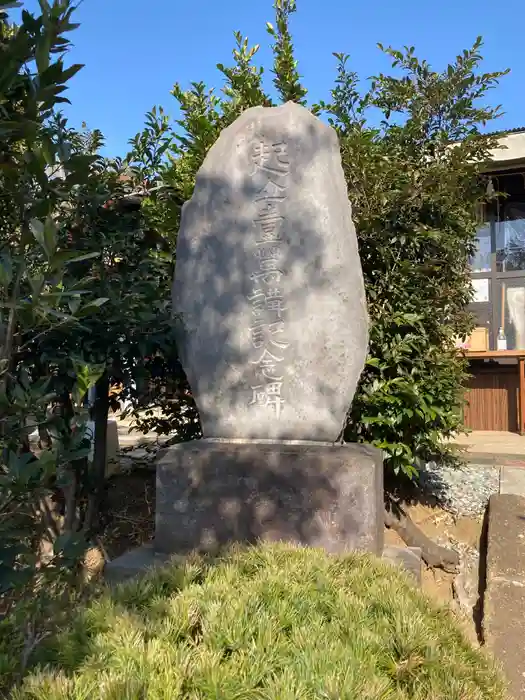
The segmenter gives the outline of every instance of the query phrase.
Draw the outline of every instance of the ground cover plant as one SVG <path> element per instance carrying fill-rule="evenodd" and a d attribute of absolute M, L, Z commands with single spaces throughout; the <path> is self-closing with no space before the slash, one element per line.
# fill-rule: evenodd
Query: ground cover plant
<path fill-rule="evenodd" d="M 15 700 L 59 700 L 87 698 L 110 700 L 241 699 L 301 700 L 326 698 L 354 700 L 504 700 L 502 681 L 485 655 L 467 642 L 450 612 L 431 603 L 416 589 L 405 574 L 368 555 L 333 556 L 319 550 L 276 544 L 234 549 L 215 561 L 194 557 L 103 594 L 76 607 L 63 628 L 52 632 L 35 651 L 32 670 L 11 697 Z M 16 656 L 15 643 L 2 652 Z"/>

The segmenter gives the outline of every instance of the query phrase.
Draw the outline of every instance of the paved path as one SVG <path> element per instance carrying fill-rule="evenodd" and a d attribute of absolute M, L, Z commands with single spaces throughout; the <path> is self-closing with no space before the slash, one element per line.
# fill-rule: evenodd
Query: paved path
<path fill-rule="evenodd" d="M 451 441 L 461 449 L 466 451 L 466 457 L 470 463 L 491 463 L 499 466 L 503 463 L 516 466 L 525 466 L 525 436 L 521 436 L 515 433 L 492 431 L 473 431 L 473 433 L 458 435 Z"/>

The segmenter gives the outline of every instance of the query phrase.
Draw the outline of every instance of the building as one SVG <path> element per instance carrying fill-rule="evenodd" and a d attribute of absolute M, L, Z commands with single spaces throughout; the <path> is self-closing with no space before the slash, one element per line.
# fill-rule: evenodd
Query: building
<path fill-rule="evenodd" d="M 518 432 L 525 432 L 525 127 L 501 134 L 500 147 L 494 149 L 492 160 L 486 171 L 488 192 L 502 192 L 500 196 L 483 209 L 478 234 L 477 252 L 471 263 L 474 289 L 474 298 L 471 308 L 477 320 L 477 327 L 470 339 L 467 354 L 470 360 L 473 377 L 469 389 L 465 420 L 467 427 L 479 430 L 508 430 Z"/>

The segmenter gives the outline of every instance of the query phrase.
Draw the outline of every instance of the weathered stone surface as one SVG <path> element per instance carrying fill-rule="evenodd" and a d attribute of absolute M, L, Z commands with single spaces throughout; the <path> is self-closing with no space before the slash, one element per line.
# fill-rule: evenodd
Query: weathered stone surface
<path fill-rule="evenodd" d="M 422 581 L 422 565 L 421 548 L 417 547 L 388 546 L 383 549 L 383 558 L 395 565 L 403 569 L 413 577 L 418 587 L 421 587 Z"/>
<path fill-rule="evenodd" d="M 505 495 L 493 495 L 489 502 L 487 537 L 486 588 L 484 598 L 484 607 L 483 629 L 486 645 L 501 664 L 509 682 L 512 697 L 516 699 L 525 697 L 525 658 L 523 640 L 525 636 L 525 498 L 517 495 Z"/>
<path fill-rule="evenodd" d="M 275 108 L 254 107 L 242 114 L 234 124 L 225 130 L 212 148 L 198 174 L 194 195 L 184 206 L 177 246 L 173 301 L 179 324 L 179 353 L 200 413 L 204 437 L 283 439 L 336 441 L 365 361 L 368 340 L 366 304 L 361 266 L 335 131 L 300 106 L 291 103 Z"/>
<path fill-rule="evenodd" d="M 110 584 L 117 584 L 146 573 L 150 570 L 159 567 L 165 566 L 170 560 L 170 556 L 160 554 L 155 551 L 152 545 L 144 545 L 127 552 L 113 560 L 107 563 L 104 569 L 104 578 Z"/>
<path fill-rule="evenodd" d="M 261 540 L 286 540 L 309 546 L 320 547 L 334 553 L 357 549 L 381 555 L 383 548 L 383 469 L 381 451 L 364 445 L 339 445 L 294 441 L 232 440 L 206 439 L 173 446 L 166 450 L 157 467 L 157 487 L 155 549 L 162 552 L 183 554 L 193 549 L 213 551 L 232 541 L 251 543 Z"/>

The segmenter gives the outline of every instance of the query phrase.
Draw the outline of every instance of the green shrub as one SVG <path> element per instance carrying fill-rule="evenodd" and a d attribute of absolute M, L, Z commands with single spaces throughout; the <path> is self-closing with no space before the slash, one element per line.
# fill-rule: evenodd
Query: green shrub
<path fill-rule="evenodd" d="M 461 700 L 504 699 L 503 685 L 489 659 L 469 645 L 449 611 L 434 605 L 412 586 L 405 575 L 367 555 L 331 556 L 320 551 L 279 544 L 248 549 L 236 548 L 215 562 L 194 558 L 127 584 L 78 608 L 67 627 L 46 639 L 34 652 L 32 671 L 12 694 L 13 700 L 84 698 L 110 700 L 200 698 L 245 699 L 404 699 Z"/>
<path fill-rule="evenodd" d="M 359 242 L 370 320 L 369 360 L 358 387 L 343 434 L 345 441 L 372 443 L 384 451 L 387 474 L 415 476 L 418 461 L 446 455 L 447 439 L 461 429 L 467 365 L 455 348 L 455 338 L 468 336 L 475 324 L 467 309 L 472 295 L 468 262 L 475 249 L 478 205 L 488 197 L 482 172 L 498 139 L 483 133 L 502 112 L 489 102 L 490 93 L 506 71 L 483 72 L 482 38 L 437 70 L 418 56 L 410 45 L 401 51 L 378 45 L 393 66 L 386 72 L 370 78 L 354 73 L 348 55 L 336 52 L 334 78 L 325 84 L 326 99 L 313 104 L 296 61 L 291 22 L 297 7 L 296 0 L 274 0 L 275 22 L 266 24 L 274 57 L 269 66 L 259 64 L 259 45 L 250 46 L 248 39 L 236 31 L 231 65 L 217 64 L 220 90 L 196 80 L 186 90 L 177 82 L 172 91 L 180 118 L 170 129 L 159 112 L 149 113 L 145 130 L 132 141 L 137 153 L 162 151 L 169 157 L 148 170 L 148 180 L 156 183 L 145 211 L 154 226 L 174 245 L 181 204 L 192 196 L 196 173 L 223 128 L 229 125 L 243 110 L 258 105 L 270 106 L 291 100 L 300 103 L 331 124 L 339 136 L 342 161 Z M 195 419 L 185 437 L 200 437 L 199 426 Z M 136 147 L 142 143 L 151 143 L 147 150 Z"/>

